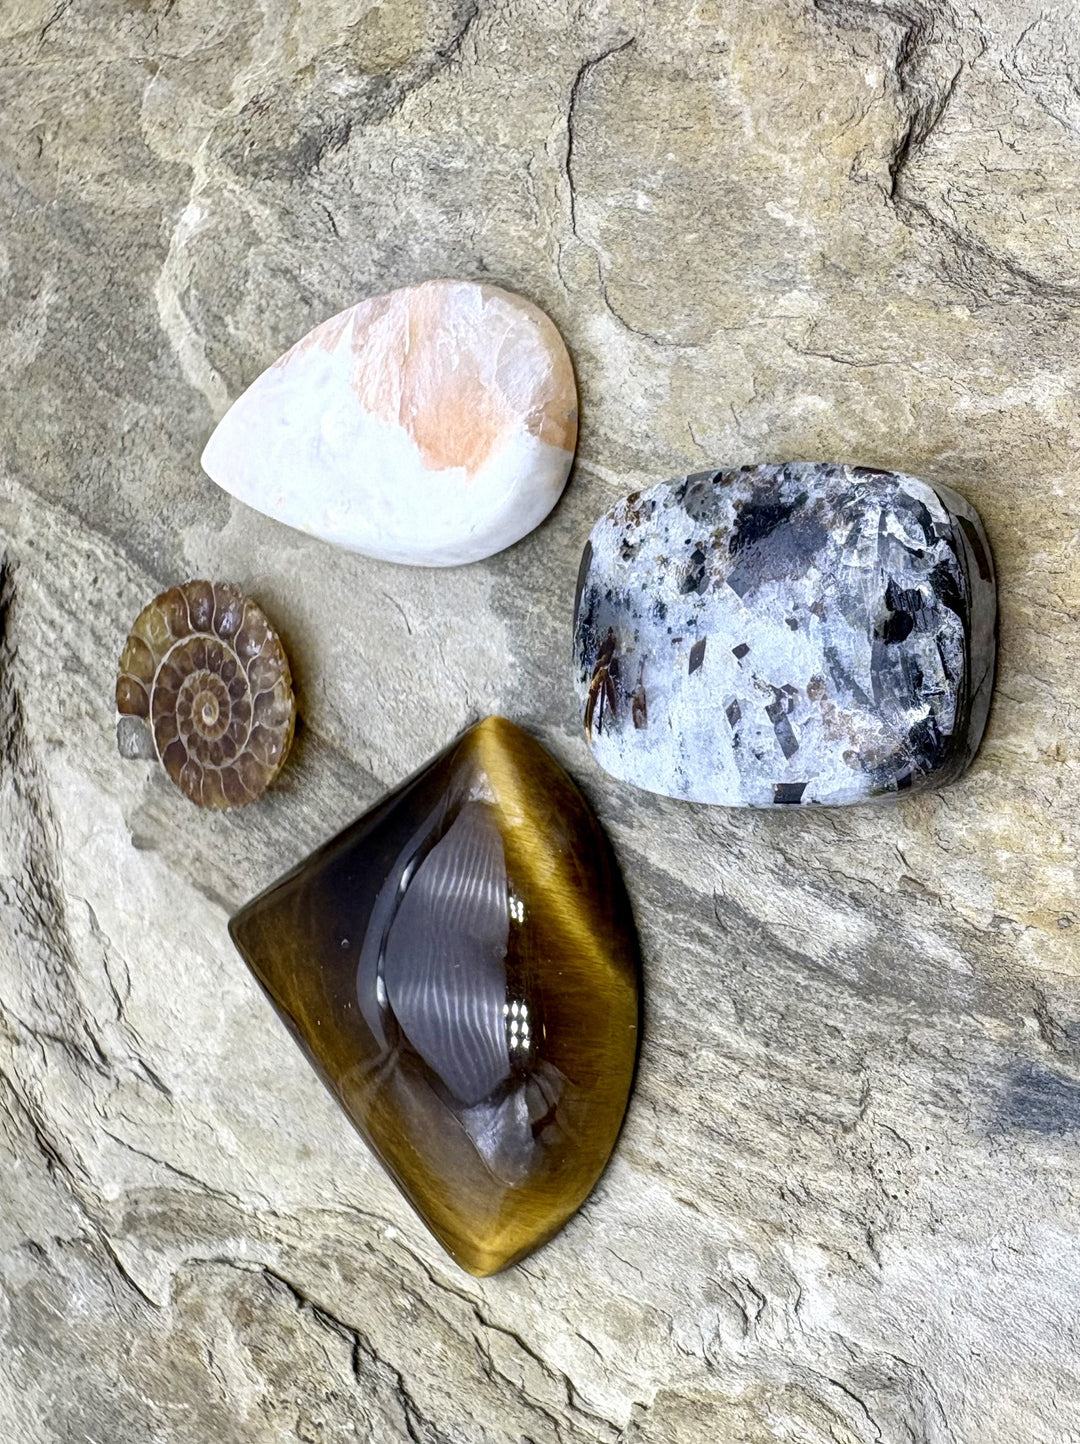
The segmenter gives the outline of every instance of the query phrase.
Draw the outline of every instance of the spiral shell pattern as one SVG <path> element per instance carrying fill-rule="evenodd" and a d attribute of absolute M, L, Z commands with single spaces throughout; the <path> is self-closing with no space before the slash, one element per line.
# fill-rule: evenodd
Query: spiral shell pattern
<path fill-rule="evenodd" d="M 152 733 L 154 748 L 171 780 L 198 806 L 217 809 L 244 805 L 258 798 L 280 772 L 291 744 L 295 722 L 295 703 L 288 661 L 280 640 L 261 610 L 232 585 L 195 580 L 162 593 L 146 606 L 135 621 L 120 660 L 115 700 L 121 717 L 143 718 Z"/>

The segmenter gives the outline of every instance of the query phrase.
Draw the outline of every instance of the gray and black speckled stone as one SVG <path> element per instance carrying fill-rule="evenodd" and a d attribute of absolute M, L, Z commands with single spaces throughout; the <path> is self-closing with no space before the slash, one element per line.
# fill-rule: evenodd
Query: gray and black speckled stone
<path fill-rule="evenodd" d="M 977 512 L 956 493 L 902 474 L 819 463 L 795 463 L 703 472 L 635 493 L 614 506 L 594 527 L 583 558 L 575 616 L 575 670 L 584 723 L 595 757 L 609 773 L 634 785 L 678 798 L 721 805 L 848 804 L 950 782 L 962 774 L 978 750 L 989 708 L 996 652 L 996 591 L 990 547 Z"/>

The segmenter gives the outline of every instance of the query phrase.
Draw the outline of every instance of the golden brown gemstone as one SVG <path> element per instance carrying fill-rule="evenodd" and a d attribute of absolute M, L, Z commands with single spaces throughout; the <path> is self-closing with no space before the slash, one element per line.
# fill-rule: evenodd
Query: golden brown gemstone
<path fill-rule="evenodd" d="M 193 801 L 206 808 L 241 806 L 258 798 L 281 770 L 293 739 L 295 708 L 289 664 L 279 638 L 258 606 L 232 585 L 195 580 L 161 593 L 137 617 L 121 657 L 116 692 L 120 749 L 129 755 L 158 756 L 172 781 Z"/>
<path fill-rule="evenodd" d="M 476 725 L 368 813 L 235 915 L 229 928 L 238 947 L 312 1064 L 433 1233 L 461 1266 L 479 1277 L 496 1273 L 549 1240 L 584 1201 L 605 1166 L 621 1125 L 634 1071 L 639 1025 L 639 957 L 630 906 L 610 844 L 586 802 L 562 768 L 517 726 L 494 716 Z"/>

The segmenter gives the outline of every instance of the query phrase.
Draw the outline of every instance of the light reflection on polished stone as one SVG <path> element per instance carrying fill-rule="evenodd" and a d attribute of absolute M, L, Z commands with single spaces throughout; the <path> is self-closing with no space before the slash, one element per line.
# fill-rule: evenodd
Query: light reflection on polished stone
<path fill-rule="evenodd" d="M 432 1231 L 461 1265 L 477 1275 L 495 1273 L 545 1242 L 585 1200 L 608 1159 L 624 1114 L 636 1058 L 639 1016 L 639 962 L 631 911 L 610 845 L 584 799 L 560 766 L 519 728 L 491 717 L 475 727 L 375 808 L 236 915 L 230 927 L 237 945 L 313 1064 Z"/>

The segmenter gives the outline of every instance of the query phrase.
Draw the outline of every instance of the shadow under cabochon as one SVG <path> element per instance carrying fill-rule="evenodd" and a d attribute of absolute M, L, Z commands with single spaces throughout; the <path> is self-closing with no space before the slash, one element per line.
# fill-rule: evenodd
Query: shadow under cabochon
<path fill-rule="evenodd" d="M 209 477 L 244 503 L 290 526 L 373 557 L 410 565 L 448 566 L 480 560 L 515 543 L 540 524 L 558 500 L 569 474 L 577 439 L 578 398 L 572 363 L 554 322 L 531 302 L 492 285 L 437 279 L 365 300 L 316 327 L 263 373 L 232 406 L 209 440 L 201 462 Z"/>
<path fill-rule="evenodd" d="M 953 491 L 902 474 L 820 463 L 792 463 L 703 472 L 640 491 L 617 503 L 594 527 L 582 561 L 575 615 L 575 673 L 582 718 L 595 758 L 613 776 L 648 790 L 693 801 L 733 806 L 854 803 L 951 782 L 963 773 L 979 747 L 990 705 L 996 654 L 996 588 L 990 547 L 977 511 Z"/>
<path fill-rule="evenodd" d="M 310 1061 L 435 1236 L 462 1267 L 479 1277 L 496 1272 L 533 1251 L 558 1230 L 587 1197 L 608 1160 L 624 1115 L 636 1062 L 640 1003 L 638 947 L 630 907 L 611 846 L 568 774 L 535 742 L 511 723 L 492 716 L 474 727 L 383 801 L 236 915 L 229 926 L 234 941 Z"/>

